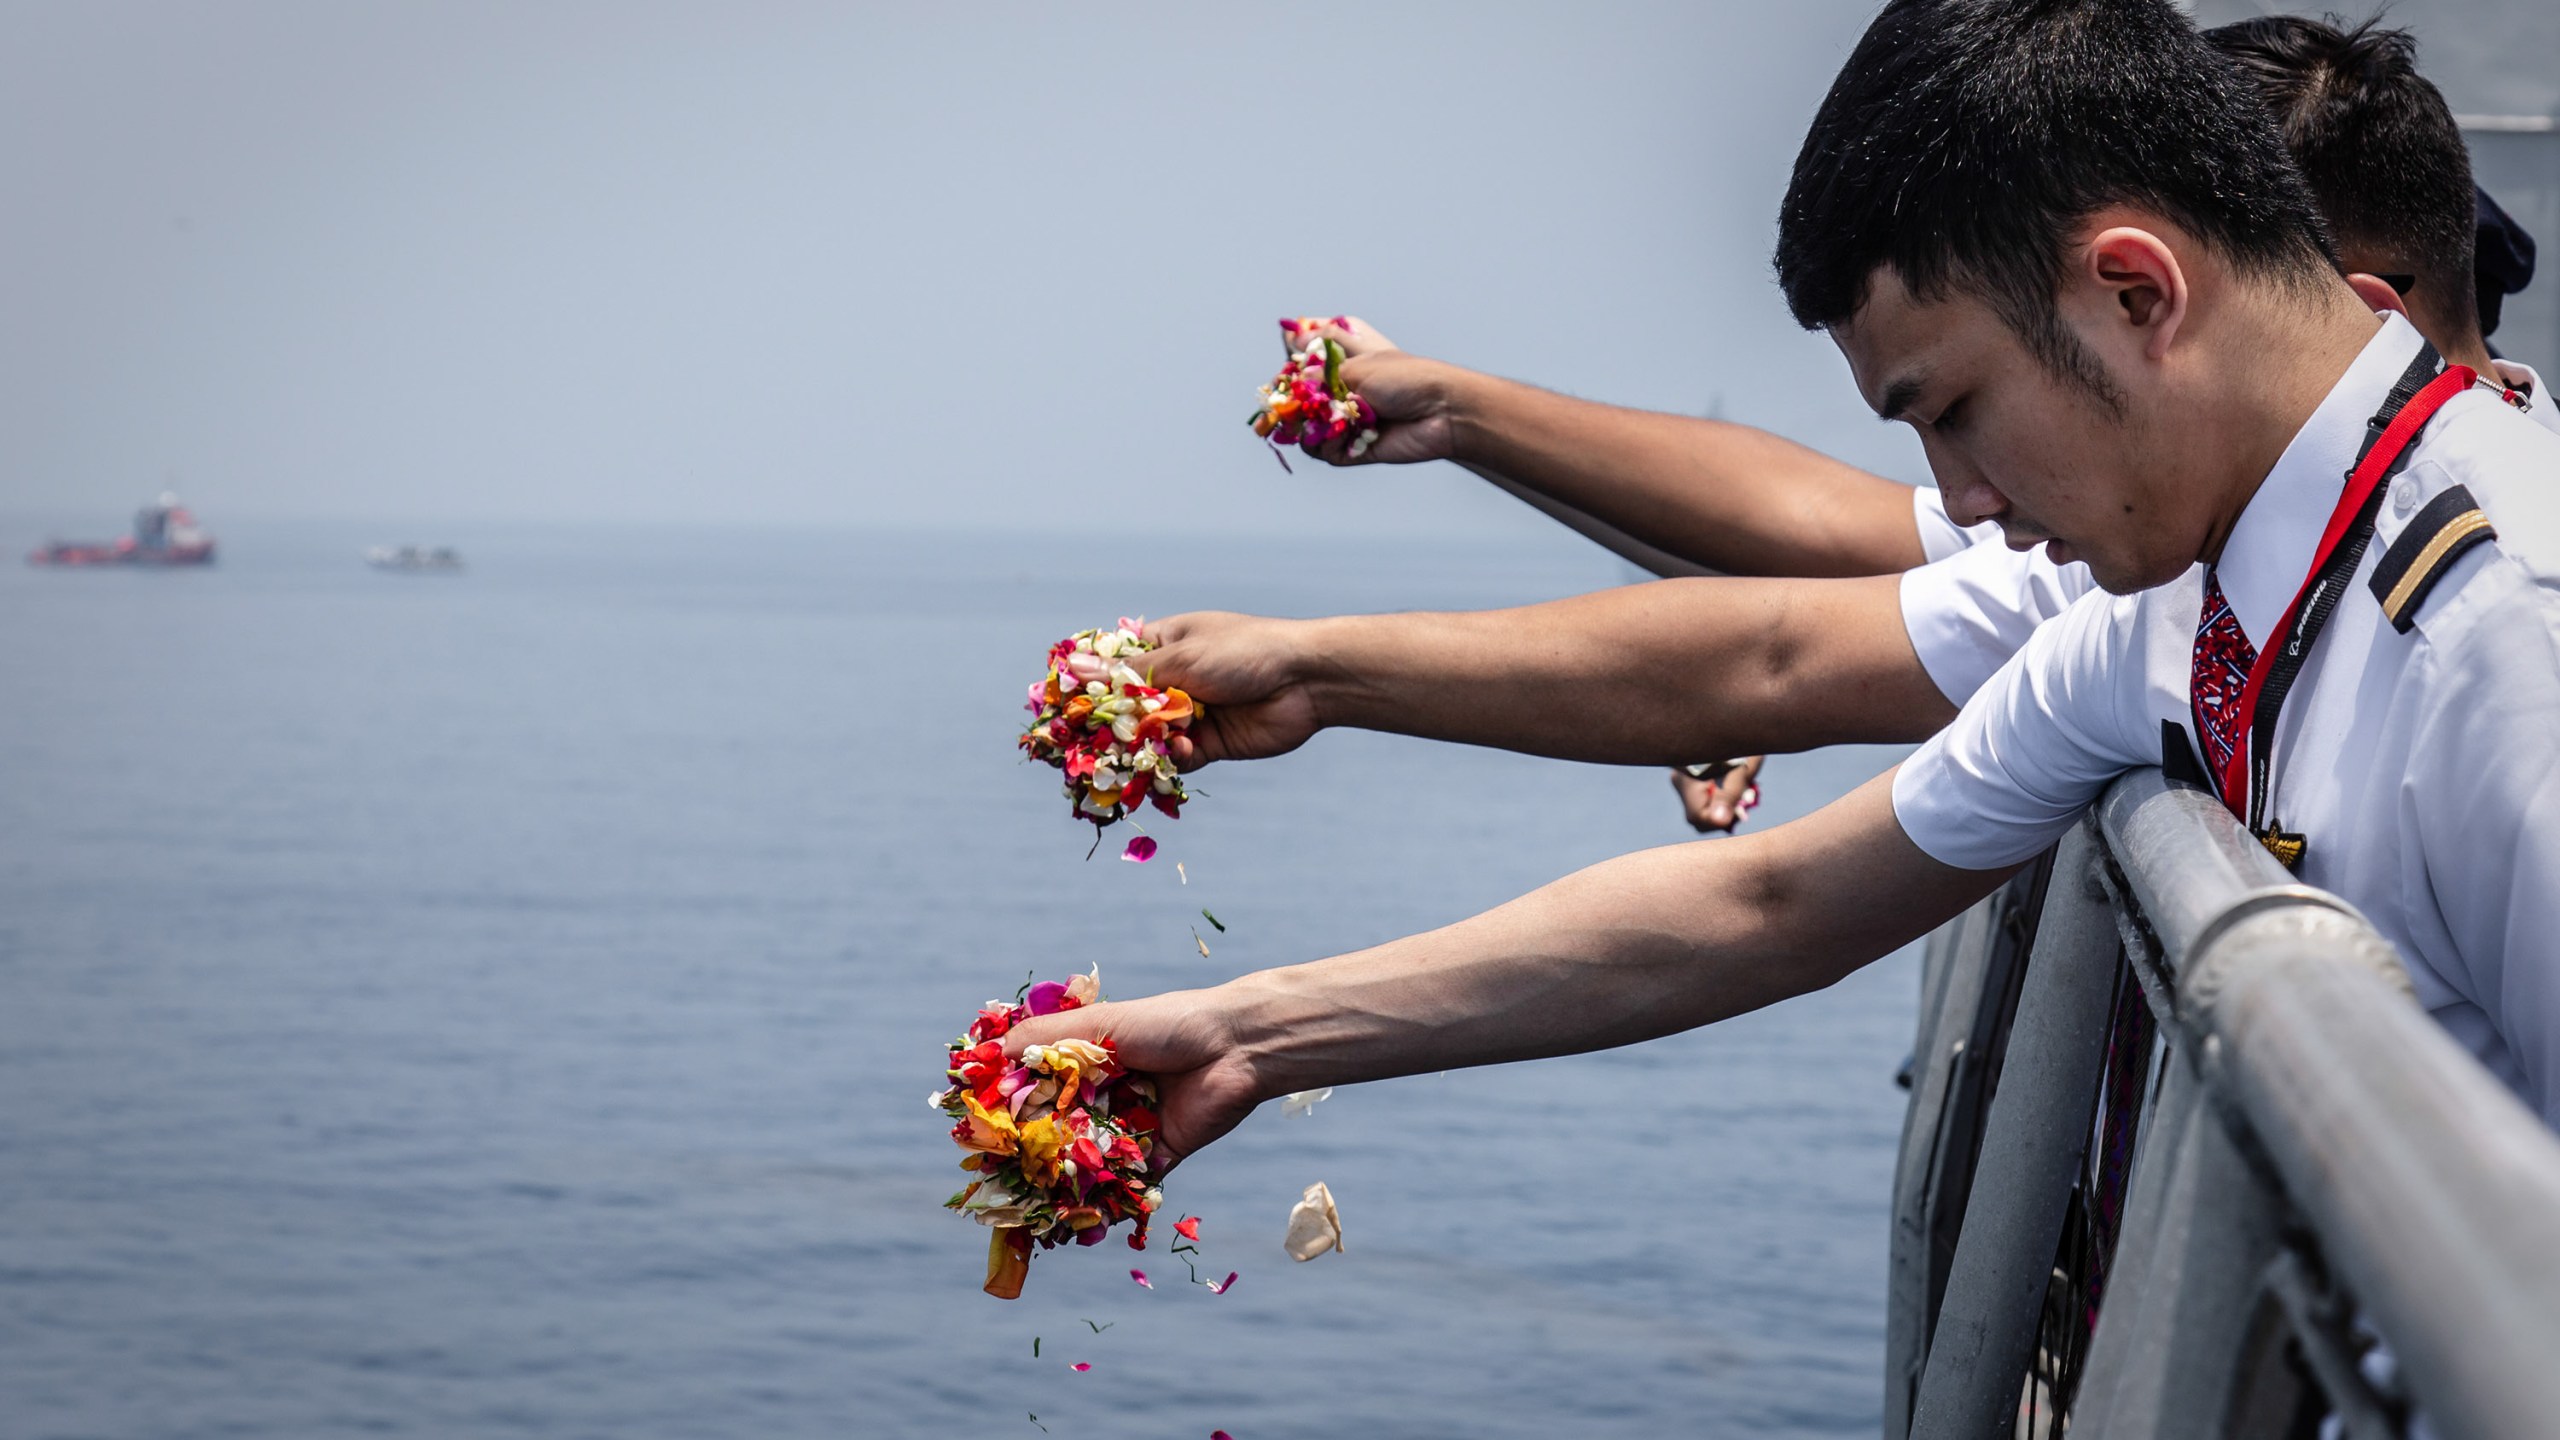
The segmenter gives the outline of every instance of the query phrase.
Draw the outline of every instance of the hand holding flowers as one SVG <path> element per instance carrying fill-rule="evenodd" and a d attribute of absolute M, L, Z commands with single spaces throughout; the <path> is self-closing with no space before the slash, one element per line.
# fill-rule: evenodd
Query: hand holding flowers
<path fill-rule="evenodd" d="M 1122 618 L 1116 628 L 1082 631 L 1051 647 L 1046 676 L 1031 686 L 1026 707 L 1035 716 L 1018 741 L 1024 752 L 1062 771 L 1074 813 L 1101 828 L 1116 822 L 1147 802 L 1171 818 L 1187 798 L 1169 744 L 1198 714 L 1190 696 L 1179 688 L 1159 688 L 1138 667 L 1155 643 L 1143 637 L 1144 621 Z"/>
<path fill-rule="evenodd" d="M 1152 1178 L 1159 1122 L 1155 1082 L 1124 1067 L 1111 1040 L 1059 1036 L 1042 1043 L 1007 1039 L 1027 1021 L 1086 1008 L 1099 999 L 1098 973 L 1030 986 L 1013 1005 L 992 1000 L 950 1046 L 945 1087 L 930 1098 L 932 1106 L 954 1120 L 952 1139 L 967 1153 L 960 1165 L 978 1177 L 945 1203 L 992 1229 L 987 1290 L 1003 1299 L 1018 1297 L 1033 1245 L 1098 1244 L 1115 1224 L 1134 1219 L 1131 1248 L 1144 1249 L 1150 1218 L 1162 1200 Z"/>
<path fill-rule="evenodd" d="M 1280 321 L 1286 362 L 1280 375 L 1262 389 L 1264 403 L 1251 418 L 1255 431 L 1276 443 L 1295 443 L 1304 453 L 1331 464 L 1408 463 L 1457 457 L 1459 387 L 1476 378 L 1471 372 L 1404 352 L 1372 326 L 1353 316 L 1325 319 L 1302 317 Z M 1332 420 L 1346 402 L 1364 418 Z M 1283 433 L 1282 413 L 1291 419 L 1313 422 Z"/>
<path fill-rule="evenodd" d="M 1328 321 L 1309 317 L 1279 320 L 1289 354 L 1279 373 L 1260 390 L 1261 404 L 1249 420 L 1253 430 L 1273 445 L 1295 444 L 1311 454 L 1340 441 L 1348 459 L 1359 460 L 1378 439 L 1377 415 L 1370 403 L 1350 387 L 1341 372 L 1347 353 L 1336 333 L 1353 328 L 1347 316 Z"/>
<path fill-rule="evenodd" d="M 1015 1054 L 1063 1040 L 1080 1039 L 1108 1045 L 1121 1064 L 1146 1075 L 1155 1086 L 1157 1123 L 1150 1152 L 1150 1166 L 1159 1178 L 1189 1156 L 1234 1129 L 1262 1101 L 1285 1091 L 1269 1088 L 1233 1028 L 1234 984 L 1209 989 L 1169 992 L 1130 1001 L 1102 1003 L 1022 1021 L 1003 1037 L 1004 1049 Z"/>
<path fill-rule="evenodd" d="M 1297 749 L 1325 725 L 1312 681 L 1318 657 L 1315 648 L 1327 622 L 1277 619 L 1221 612 L 1195 612 L 1152 624 L 1147 629 L 1151 672 L 1160 683 L 1175 685 L 1194 698 L 1197 712 L 1189 723 L 1168 737 L 1168 751 L 1180 772 L 1219 760 L 1271 758 Z"/>

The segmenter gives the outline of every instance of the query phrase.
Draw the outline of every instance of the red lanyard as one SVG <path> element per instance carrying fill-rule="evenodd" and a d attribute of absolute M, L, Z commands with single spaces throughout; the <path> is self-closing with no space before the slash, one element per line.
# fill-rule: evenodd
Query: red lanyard
<path fill-rule="evenodd" d="M 2409 445 L 2442 405 L 2471 386 L 2476 372 L 2456 364 L 2437 373 L 2438 353 L 2427 344 L 2369 424 L 2364 448 L 2327 523 L 2311 569 L 2271 639 L 2256 657 L 2240 702 L 2246 730 L 2224 773 L 2215 778 L 2225 805 L 2252 827 L 2263 825 L 2274 731 L 2287 693 L 2358 565 L 2372 534 L 2383 480 L 2397 471 Z"/>

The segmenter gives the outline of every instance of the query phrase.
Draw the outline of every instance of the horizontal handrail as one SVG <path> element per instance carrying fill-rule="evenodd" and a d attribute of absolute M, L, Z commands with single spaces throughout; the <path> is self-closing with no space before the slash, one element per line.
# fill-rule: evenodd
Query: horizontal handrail
<path fill-rule="evenodd" d="M 2241 1119 L 2347 1289 L 2392 1347 L 2418 1405 L 2448 1437 L 2545 1435 L 2560 1406 L 2560 1140 L 2414 1004 L 2393 949 L 2344 901 L 2294 882 L 2214 799 L 2141 770 L 2115 783 L 2097 810 L 2107 853 L 2177 980 L 2177 1019 L 2201 1054 L 2203 1077 Z"/>

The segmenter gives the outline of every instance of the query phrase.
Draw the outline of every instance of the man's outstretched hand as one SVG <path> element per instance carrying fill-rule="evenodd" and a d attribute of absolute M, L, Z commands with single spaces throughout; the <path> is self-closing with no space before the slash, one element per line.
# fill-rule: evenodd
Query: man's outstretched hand
<path fill-rule="evenodd" d="M 1108 1002 L 1026 1020 L 1013 1028 L 1002 1040 L 1008 1057 L 1018 1057 L 1025 1046 L 1071 1038 L 1112 1041 L 1120 1062 L 1128 1069 L 1153 1076 L 1158 1084 L 1160 1127 L 1151 1165 L 1159 1175 L 1236 1127 L 1264 1098 L 1242 1048 L 1235 1042 L 1217 991 L 1184 991 L 1123 1002 Z"/>
<path fill-rule="evenodd" d="M 1325 323 L 1315 333 L 1340 343 L 1346 355 L 1341 374 L 1346 384 L 1369 402 L 1377 417 L 1378 439 L 1357 459 L 1350 457 L 1348 436 L 1305 452 L 1333 465 L 1398 464 L 1455 458 L 1457 384 L 1467 373 L 1456 367 L 1405 352 L 1365 321 L 1349 316 L 1347 327 Z"/>
<path fill-rule="evenodd" d="M 1220 612 L 1195 612 L 1148 624 L 1144 634 L 1159 646 L 1144 657 L 1151 684 L 1183 688 L 1203 707 L 1186 732 L 1172 736 L 1168 746 L 1177 765 L 1185 771 L 1219 760 L 1268 758 L 1293 751 L 1324 725 L 1305 674 L 1303 634 L 1310 623 Z"/>
<path fill-rule="evenodd" d="M 1671 771 L 1673 787 L 1681 799 L 1684 816 L 1698 833 L 1732 832 L 1740 825 L 1746 813 L 1744 803 L 1766 758 L 1761 755 L 1731 761 L 1705 779 L 1693 775 L 1685 768 Z"/>

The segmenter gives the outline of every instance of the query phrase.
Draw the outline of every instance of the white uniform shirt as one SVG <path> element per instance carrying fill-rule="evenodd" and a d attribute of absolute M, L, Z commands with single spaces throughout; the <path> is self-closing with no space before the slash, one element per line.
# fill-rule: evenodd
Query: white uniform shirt
<path fill-rule="evenodd" d="M 2555 401 L 2548 388 L 2532 368 L 2509 360 L 2492 359 L 2497 373 L 2488 377 L 2525 394 L 2527 403 L 2524 413 L 2555 432 L 2560 432 L 2560 403 Z"/>
<path fill-rule="evenodd" d="M 2348 899 L 2401 951 L 2423 1006 L 2549 1122 L 2560 1127 L 2560 439 L 2477 387 L 2447 403 L 2425 428 L 2379 509 L 2376 534 L 2285 704 L 2274 738 L 2269 815 L 2308 838 L 2299 878 Z M 1923 851 L 1952 866 L 1983 870 L 2022 862 L 2053 842 L 2116 774 L 2161 761 L 2163 720 L 2193 732 L 2188 683 L 2204 572 L 2200 565 L 2170 584 L 2129 597 L 2092 592 L 2029 638 L 1946 730 L 1923 745 L 1898 772 L 1892 795 L 1901 827 Z M 2422 343 L 2414 329 L 2391 316 L 2282 455 L 2234 526 L 2217 568 L 2223 589 L 2252 644 L 2263 648 L 2303 580 L 2371 415 Z M 2499 532 L 2448 566 L 2405 634 L 2393 630 L 2367 584 L 2384 553 L 2432 496 L 2463 484 Z"/>
<path fill-rule="evenodd" d="M 1926 672 L 1951 702 L 1961 707 L 2026 641 L 2035 628 L 2096 588 L 2085 564 L 2056 565 L 2038 548 L 2024 553 L 2008 549 L 1995 523 L 1960 528 L 1948 515 L 1934 486 L 1917 490 L 1914 509 L 1923 546 L 1931 562 L 1903 573 L 1899 600 L 1908 635 Z M 2530 368 L 2500 360 L 2498 380 L 2529 393 L 2528 416 L 2546 428 L 2560 434 L 2560 406 Z"/>

